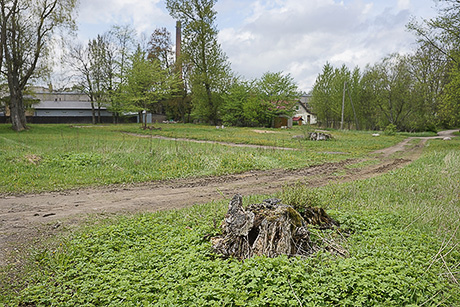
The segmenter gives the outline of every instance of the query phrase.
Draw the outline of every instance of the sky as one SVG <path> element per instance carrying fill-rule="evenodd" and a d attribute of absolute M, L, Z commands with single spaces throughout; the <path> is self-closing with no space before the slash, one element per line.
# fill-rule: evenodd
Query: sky
<path fill-rule="evenodd" d="M 229 59 L 233 72 L 245 79 L 259 78 L 266 72 L 282 72 L 293 77 L 300 90 L 307 92 L 311 90 L 318 75 L 327 61 L 335 67 L 339 67 L 344 64 L 351 69 L 357 66 L 363 70 L 367 64 L 375 64 L 391 53 L 407 53 L 416 49 L 416 37 L 406 29 L 406 25 L 414 18 L 418 20 L 434 18 L 437 14 L 435 0 L 218 0 L 215 6 L 217 13 L 216 24 L 219 31 L 218 40 Z M 78 39 L 85 41 L 105 32 L 113 25 L 131 24 L 138 32 L 149 36 L 156 28 L 165 27 L 171 32 L 173 43 L 175 39 L 175 21 L 168 13 L 163 0 L 80 0 L 79 15 L 77 21 L 79 27 Z"/>

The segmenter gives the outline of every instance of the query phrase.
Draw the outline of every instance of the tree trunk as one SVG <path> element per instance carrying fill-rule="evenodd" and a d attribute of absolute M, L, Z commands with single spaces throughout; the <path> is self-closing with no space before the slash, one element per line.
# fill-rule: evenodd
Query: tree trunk
<path fill-rule="evenodd" d="M 18 80 L 17 81 L 14 77 L 10 77 L 8 81 L 9 88 L 10 92 L 10 101 L 9 105 L 10 111 L 10 116 L 13 130 L 17 131 L 21 131 L 27 129 L 27 123 L 25 113 L 25 109 L 23 101 L 22 89 L 20 88 Z"/>
<path fill-rule="evenodd" d="M 92 117 L 92 124 L 95 125 L 96 123 L 96 113 L 94 103 L 95 102 L 91 101 L 91 105 Z"/>
<path fill-rule="evenodd" d="M 142 111 L 138 111 L 138 115 L 139 123 L 141 123 L 143 127 L 143 122 L 144 122 L 143 119 L 143 115 Z"/>

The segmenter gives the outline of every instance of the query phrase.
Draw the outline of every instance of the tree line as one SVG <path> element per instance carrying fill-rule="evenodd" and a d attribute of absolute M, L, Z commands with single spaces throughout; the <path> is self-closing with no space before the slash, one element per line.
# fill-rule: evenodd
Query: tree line
<path fill-rule="evenodd" d="M 77 43 L 66 47 L 65 63 L 72 73 L 75 88 L 87 94 L 93 108 L 93 122 L 97 124 L 102 105 L 113 113 L 115 124 L 123 114 L 152 112 L 166 114 L 168 118 L 185 122 L 198 121 L 209 123 L 246 126 L 270 126 L 276 116 L 292 114 L 294 105 L 301 95 L 292 77 L 282 72 L 266 72 L 259 79 L 246 80 L 231 71 L 229 62 L 217 39 L 215 0 L 165 0 L 166 7 L 172 17 L 179 21 L 183 32 L 183 39 L 179 57 L 174 56 L 171 34 L 164 28 L 158 28 L 150 36 L 137 39 L 138 35 L 130 26 L 113 26 L 109 32 L 98 35 L 85 44 Z M 421 22 L 414 20 L 407 27 L 417 35 L 419 44 L 415 53 L 407 55 L 393 54 L 374 64 L 351 70 L 345 66 L 334 68 L 329 63 L 325 64 L 313 87 L 311 105 L 321 124 L 325 126 L 345 125 L 350 128 L 363 129 L 381 129 L 391 124 L 402 130 L 429 130 L 439 126 L 447 127 L 460 125 L 459 87 L 460 83 L 459 17 L 460 5 L 456 0 L 440 0 L 439 17 Z M 13 129 L 19 131 L 27 128 L 24 95 L 30 82 L 49 74 L 49 61 L 56 32 L 64 30 L 76 31 L 74 19 L 78 0 L 0 0 L 0 64 L 2 80 L 8 85 L 10 114 Z"/>
<path fill-rule="evenodd" d="M 414 19 L 407 26 L 418 38 L 418 48 L 411 54 L 392 54 L 372 65 L 367 65 L 362 71 L 358 66 L 351 70 L 345 66 L 334 68 L 330 63 L 326 63 L 317 78 L 312 91 L 311 105 L 316 114 L 321 125 L 329 127 L 337 127 L 345 123 L 346 127 L 374 130 L 383 129 L 389 125 L 394 125 L 398 130 L 416 131 L 436 130 L 437 127 L 459 127 L 460 121 L 460 2 L 452 0 L 441 0 L 439 4 L 439 14 L 436 18 L 419 22 Z"/>

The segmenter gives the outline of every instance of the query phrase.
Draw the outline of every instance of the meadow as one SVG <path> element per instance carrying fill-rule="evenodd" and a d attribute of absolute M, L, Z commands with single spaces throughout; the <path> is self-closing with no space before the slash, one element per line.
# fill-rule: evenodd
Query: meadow
<path fill-rule="evenodd" d="M 287 204 L 297 206 L 307 203 L 325 208 L 331 216 L 340 222 L 345 234 L 342 243 L 349 253 L 349 257 L 340 257 L 323 250 L 308 258 L 288 257 L 284 256 L 275 258 L 255 257 L 243 262 L 233 259 L 222 259 L 212 252 L 209 237 L 220 232 L 219 225 L 226 212 L 228 201 L 217 201 L 184 209 L 104 218 L 97 215 L 80 227 L 61 237 L 56 237 L 33 251 L 20 279 L 11 280 L 4 273 L 0 279 L 4 288 L 0 294 L 0 302 L 9 306 L 268 306 L 457 306 L 460 301 L 460 234 L 458 230 L 460 226 L 460 141 L 456 138 L 451 141 L 430 140 L 424 150 L 422 157 L 407 166 L 373 178 L 345 183 L 334 183 L 318 188 L 308 188 L 301 182 L 274 195 L 254 195 L 243 198 L 246 205 L 271 197 L 277 197 Z M 263 167 L 299 167 L 328 160 L 362 156 L 370 151 L 392 145 L 406 136 L 371 138 L 364 133 L 332 131 L 336 141 L 298 145 L 300 150 L 292 152 L 268 150 L 236 149 L 235 155 L 254 155 L 257 159 L 273 161 Z M 31 139 L 38 129 L 49 138 L 53 136 L 65 146 L 66 133 L 68 148 L 74 150 L 79 146 L 89 155 L 93 150 L 106 159 L 113 159 L 110 138 L 124 142 L 124 150 L 131 145 L 148 157 L 152 140 L 128 138 L 112 127 L 103 129 L 97 134 L 90 129 L 77 132 L 66 126 L 49 126 L 30 131 Z M 46 146 L 29 144 L 24 141 L 26 135 L 0 134 L 12 142 L 22 160 L 29 154 L 40 155 L 44 161 L 63 152 L 48 139 L 56 152 L 45 150 Z M 233 154 L 233 149 L 220 145 L 181 143 L 169 145 L 163 139 L 161 148 L 176 157 L 180 149 L 218 155 L 219 147 L 224 147 L 222 156 Z M 292 133 L 300 133 L 292 130 L 280 133 L 272 143 L 292 142 Z M 319 242 L 332 234 L 326 230 L 311 229 L 312 237 Z M 99 142 L 101 146 L 93 147 L 99 133 L 107 133 Z M 323 154 L 330 151 L 348 152 L 344 155 Z M 40 166 L 23 161 L 17 162 L 33 167 Z M 223 132 L 208 128 L 210 135 Z M 240 171 L 236 164 L 227 171 Z M 288 161 L 290 156 L 299 158 L 294 162 Z M 93 139 L 85 143 L 86 133 Z M 61 135 L 52 129 L 67 131 Z M 242 139 L 250 142 L 250 134 Z M 305 162 L 301 159 L 315 157 Z"/>
<path fill-rule="evenodd" d="M 31 129 L 18 133 L 11 130 L 9 125 L 0 125 L 0 168 L 2 172 L 0 179 L 0 193 L 27 193 L 59 190 L 89 186 L 146 182 L 170 179 L 239 173 L 250 170 L 261 170 L 281 168 L 292 169 L 351 158 L 361 157 L 372 151 L 393 145 L 403 139 L 402 135 L 373 138 L 370 132 L 332 132 L 335 139 L 329 142 L 309 142 L 299 139 L 292 139 L 296 135 L 305 135 L 308 131 L 300 127 L 288 130 L 265 129 L 268 133 L 259 133 L 249 128 L 233 128 L 217 129 L 211 126 L 189 125 L 176 124 L 172 125 L 160 124 L 161 130 L 141 130 L 138 125 L 81 126 L 63 125 L 31 125 Z M 175 141 L 140 137 L 127 134 L 126 132 L 141 134 L 215 141 L 283 147 L 298 149 L 291 151 L 270 149 L 234 147 L 215 144 L 202 144 L 183 141 Z"/>

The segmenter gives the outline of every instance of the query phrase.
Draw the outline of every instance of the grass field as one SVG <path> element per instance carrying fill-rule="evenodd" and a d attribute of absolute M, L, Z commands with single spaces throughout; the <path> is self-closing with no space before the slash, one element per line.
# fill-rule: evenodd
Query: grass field
<path fill-rule="evenodd" d="M 312 189 L 300 184 L 288 187 L 276 195 L 252 196 L 244 198 L 244 204 L 259 202 L 265 198 L 275 196 L 290 204 L 309 202 L 324 208 L 351 233 L 343 244 L 349 251 L 349 257 L 338 257 L 323 251 L 308 259 L 281 257 L 275 258 L 257 257 L 241 262 L 234 259 L 223 260 L 211 253 L 208 236 L 217 234 L 228 205 L 225 200 L 179 210 L 106 218 L 96 217 L 69 235 L 47 243 L 45 248 L 36 249 L 21 279 L 12 281 L 2 274 L 1 281 L 5 287 L 0 295 L 0 303 L 15 306 L 299 306 L 457 306 L 460 299 L 460 231 L 460 140 L 454 139 L 448 143 L 438 140 L 429 141 L 421 158 L 405 167 L 374 178 Z M 361 156 L 369 151 L 396 143 L 401 137 L 377 139 L 352 133 L 331 132 L 337 137 L 335 141 L 312 146 L 318 147 L 288 153 L 301 156 L 316 153 L 311 163 L 320 163 L 323 151 L 354 152 L 347 156 Z M 28 154 L 42 155 L 44 159 L 57 153 L 37 148 L 45 148 L 23 140 L 27 134 L 14 137 L 3 130 L 1 136 L 10 140 L 3 143 L 19 142 L 33 147 L 24 150 L 16 149 L 23 159 Z M 74 136 L 68 148 L 75 148 L 75 141 L 90 154 L 95 141 L 95 134 L 78 129 L 79 137 Z M 123 141 L 123 135 L 109 129 L 102 129 L 108 136 L 98 141 L 105 147 L 113 146 L 109 136 Z M 244 149 L 235 154 L 251 153 L 258 157 L 272 157 L 276 152 L 261 150 Z M 125 137 L 125 144 L 137 144 L 149 155 L 149 140 L 133 139 Z M 218 152 L 219 146 L 205 144 L 197 149 L 210 153 Z M 273 167 L 297 167 L 303 164 L 299 161 L 295 163 L 275 162 Z M 69 134 L 77 132 L 66 126 L 50 127 L 30 131 L 30 135 L 46 129 L 69 129 Z M 318 240 L 330 233 L 312 229 L 313 236 Z M 84 133 L 89 133 L 93 140 L 84 146 Z M 93 149 L 104 158 L 113 158 L 112 154 Z M 187 148 L 195 146 L 187 143 L 178 145 Z M 58 131 L 55 139 L 64 139 Z M 279 161 L 283 161 L 287 152 L 283 152 Z M 325 155 L 336 159 L 342 155 Z M 173 145 L 169 150 L 172 154 L 176 152 Z M 52 132 L 43 133 L 50 139 Z M 284 131 L 286 140 L 292 139 Z M 164 140 L 162 150 L 168 148 Z"/>
<path fill-rule="evenodd" d="M 16 193 L 50 191 L 89 186 L 152 181 L 166 179 L 219 175 L 255 170 L 282 168 L 296 168 L 362 156 L 371 151 L 390 146 L 402 140 L 405 136 L 384 136 L 374 139 L 369 132 L 331 132 L 335 139 L 327 142 L 308 142 L 304 140 L 293 139 L 293 135 L 301 135 L 307 132 L 300 127 L 290 130 L 268 129 L 271 133 L 258 133 L 248 128 L 233 128 L 217 129 L 211 126 L 187 125 L 160 125 L 162 131 L 143 131 L 136 125 L 82 126 L 58 125 L 31 125 L 31 129 L 20 133 L 13 132 L 8 125 L 0 125 L 0 167 L 2 174 L 0 181 L 0 193 Z M 239 148 L 215 144 L 200 144 L 189 142 L 136 137 L 122 132 L 130 132 L 206 140 L 218 140 L 228 142 L 298 148 L 296 151 L 250 148 Z"/>

